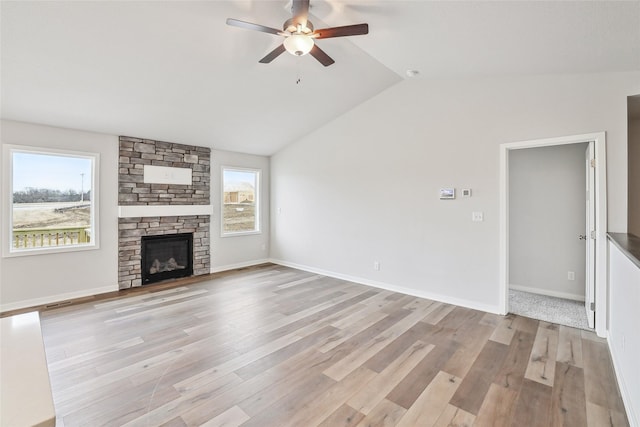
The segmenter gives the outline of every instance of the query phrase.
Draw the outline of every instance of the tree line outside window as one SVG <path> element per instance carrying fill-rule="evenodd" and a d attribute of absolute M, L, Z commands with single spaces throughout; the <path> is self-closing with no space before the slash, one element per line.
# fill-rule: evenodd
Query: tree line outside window
<path fill-rule="evenodd" d="M 60 202 L 66 202 L 91 201 L 91 190 L 81 193 L 73 189 L 63 191 L 54 189 L 44 188 L 30 188 L 30 187 L 22 190 L 14 191 L 13 196 L 13 203 L 37 203 Z"/>

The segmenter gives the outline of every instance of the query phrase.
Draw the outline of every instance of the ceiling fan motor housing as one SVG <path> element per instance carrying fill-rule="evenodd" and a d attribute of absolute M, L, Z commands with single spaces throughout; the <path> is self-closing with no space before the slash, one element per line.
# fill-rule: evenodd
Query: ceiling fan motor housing
<path fill-rule="evenodd" d="M 296 24 L 294 18 L 289 18 L 283 25 L 283 30 L 290 33 L 299 33 L 307 35 L 313 33 L 314 27 L 311 21 L 307 20 L 305 26 L 300 26 L 300 29 Z"/>

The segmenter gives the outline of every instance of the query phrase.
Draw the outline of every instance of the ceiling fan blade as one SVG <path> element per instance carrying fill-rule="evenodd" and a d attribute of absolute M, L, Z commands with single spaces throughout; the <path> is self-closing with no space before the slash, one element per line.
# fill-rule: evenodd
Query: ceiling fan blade
<path fill-rule="evenodd" d="M 256 24 L 238 20 L 230 18 L 226 20 L 227 25 L 234 26 L 245 29 L 262 32 L 278 35 L 282 35 L 282 31 L 272 28 Z"/>
<path fill-rule="evenodd" d="M 312 36 L 318 39 L 330 38 L 347 36 L 362 35 L 368 34 L 368 24 L 364 23 L 365 24 L 358 24 L 345 26 L 320 29 L 315 31 Z"/>
<path fill-rule="evenodd" d="M 307 23 L 309 8 L 309 0 L 292 0 L 292 6 L 293 24 L 297 26 L 300 25 L 304 28 L 306 27 Z"/>
<path fill-rule="evenodd" d="M 323 65 L 326 67 L 332 65 L 335 61 L 330 57 L 322 50 L 315 44 L 309 53 Z"/>
<path fill-rule="evenodd" d="M 259 61 L 261 63 L 268 63 L 272 62 L 272 61 L 286 50 L 283 44 L 281 44 Z"/>

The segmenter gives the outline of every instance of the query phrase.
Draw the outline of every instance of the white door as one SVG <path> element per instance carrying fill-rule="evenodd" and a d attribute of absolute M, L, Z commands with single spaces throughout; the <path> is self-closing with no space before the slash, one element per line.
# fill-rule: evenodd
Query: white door
<path fill-rule="evenodd" d="M 592 140 L 588 145 L 585 156 L 586 162 L 586 228 L 584 237 L 586 242 L 586 263 L 585 286 L 585 308 L 589 327 L 594 329 L 595 319 L 595 223 L 595 205 L 595 144 Z"/>

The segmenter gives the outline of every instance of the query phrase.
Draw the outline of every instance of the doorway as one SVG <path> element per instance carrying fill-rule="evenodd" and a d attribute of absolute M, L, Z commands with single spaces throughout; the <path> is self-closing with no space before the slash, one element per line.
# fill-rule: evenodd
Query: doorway
<path fill-rule="evenodd" d="M 583 301 L 583 314 L 591 316 L 590 327 L 595 327 L 597 335 L 604 336 L 606 329 L 606 204 L 605 133 L 592 134 L 501 144 L 501 215 L 500 223 L 501 263 L 501 301 L 504 315 L 509 311 L 509 286 L 512 279 L 522 282 L 514 284 L 523 288 L 548 287 L 539 292 Z M 590 152 L 594 159 L 591 199 L 592 217 L 585 216 L 585 193 L 578 190 L 578 194 L 551 194 L 549 205 L 529 214 L 526 203 L 519 203 L 541 190 L 519 186 L 516 193 L 510 192 L 510 185 L 518 186 L 517 182 L 510 183 L 510 160 L 526 158 L 527 150 L 535 154 L 532 169 L 535 165 L 535 156 L 543 158 L 554 152 L 554 146 L 558 149 L 555 154 L 572 152 L 574 164 L 580 163 L 573 170 L 573 179 L 582 183 L 589 182 L 584 154 Z M 510 224 L 510 209 L 516 209 L 517 218 L 531 214 L 535 223 L 540 216 L 546 216 L 548 226 L 531 232 L 515 222 Z M 575 221 L 562 217 L 564 210 L 553 206 L 565 200 L 583 213 L 576 218 L 576 209 L 572 213 Z M 549 182 L 543 192 L 553 192 L 553 182 Z M 554 248 L 562 240 L 567 240 L 569 246 Z M 592 247 L 593 259 L 587 258 L 587 247 Z M 567 247 L 573 247 L 572 254 L 565 254 Z M 527 246 L 528 242 L 537 247 L 530 251 Z M 534 277 L 535 280 L 527 282 L 523 277 Z M 582 287 L 587 283 L 593 284 L 592 288 Z M 550 285 L 550 276 L 557 282 Z M 594 233 L 585 232 L 591 226 Z M 544 146 L 545 150 L 533 151 Z M 563 189 L 559 187 L 557 192 L 562 193 Z M 516 205 L 512 206 L 512 198 Z"/>
<path fill-rule="evenodd" d="M 593 328 L 593 313 L 588 317 L 585 309 L 587 276 L 586 247 L 590 241 L 586 240 L 587 219 L 585 213 L 586 166 L 585 155 L 590 143 L 579 143 L 511 150 L 509 154 L 509 296 L 510 312 L 546 321 L 584 329 Z"/>

